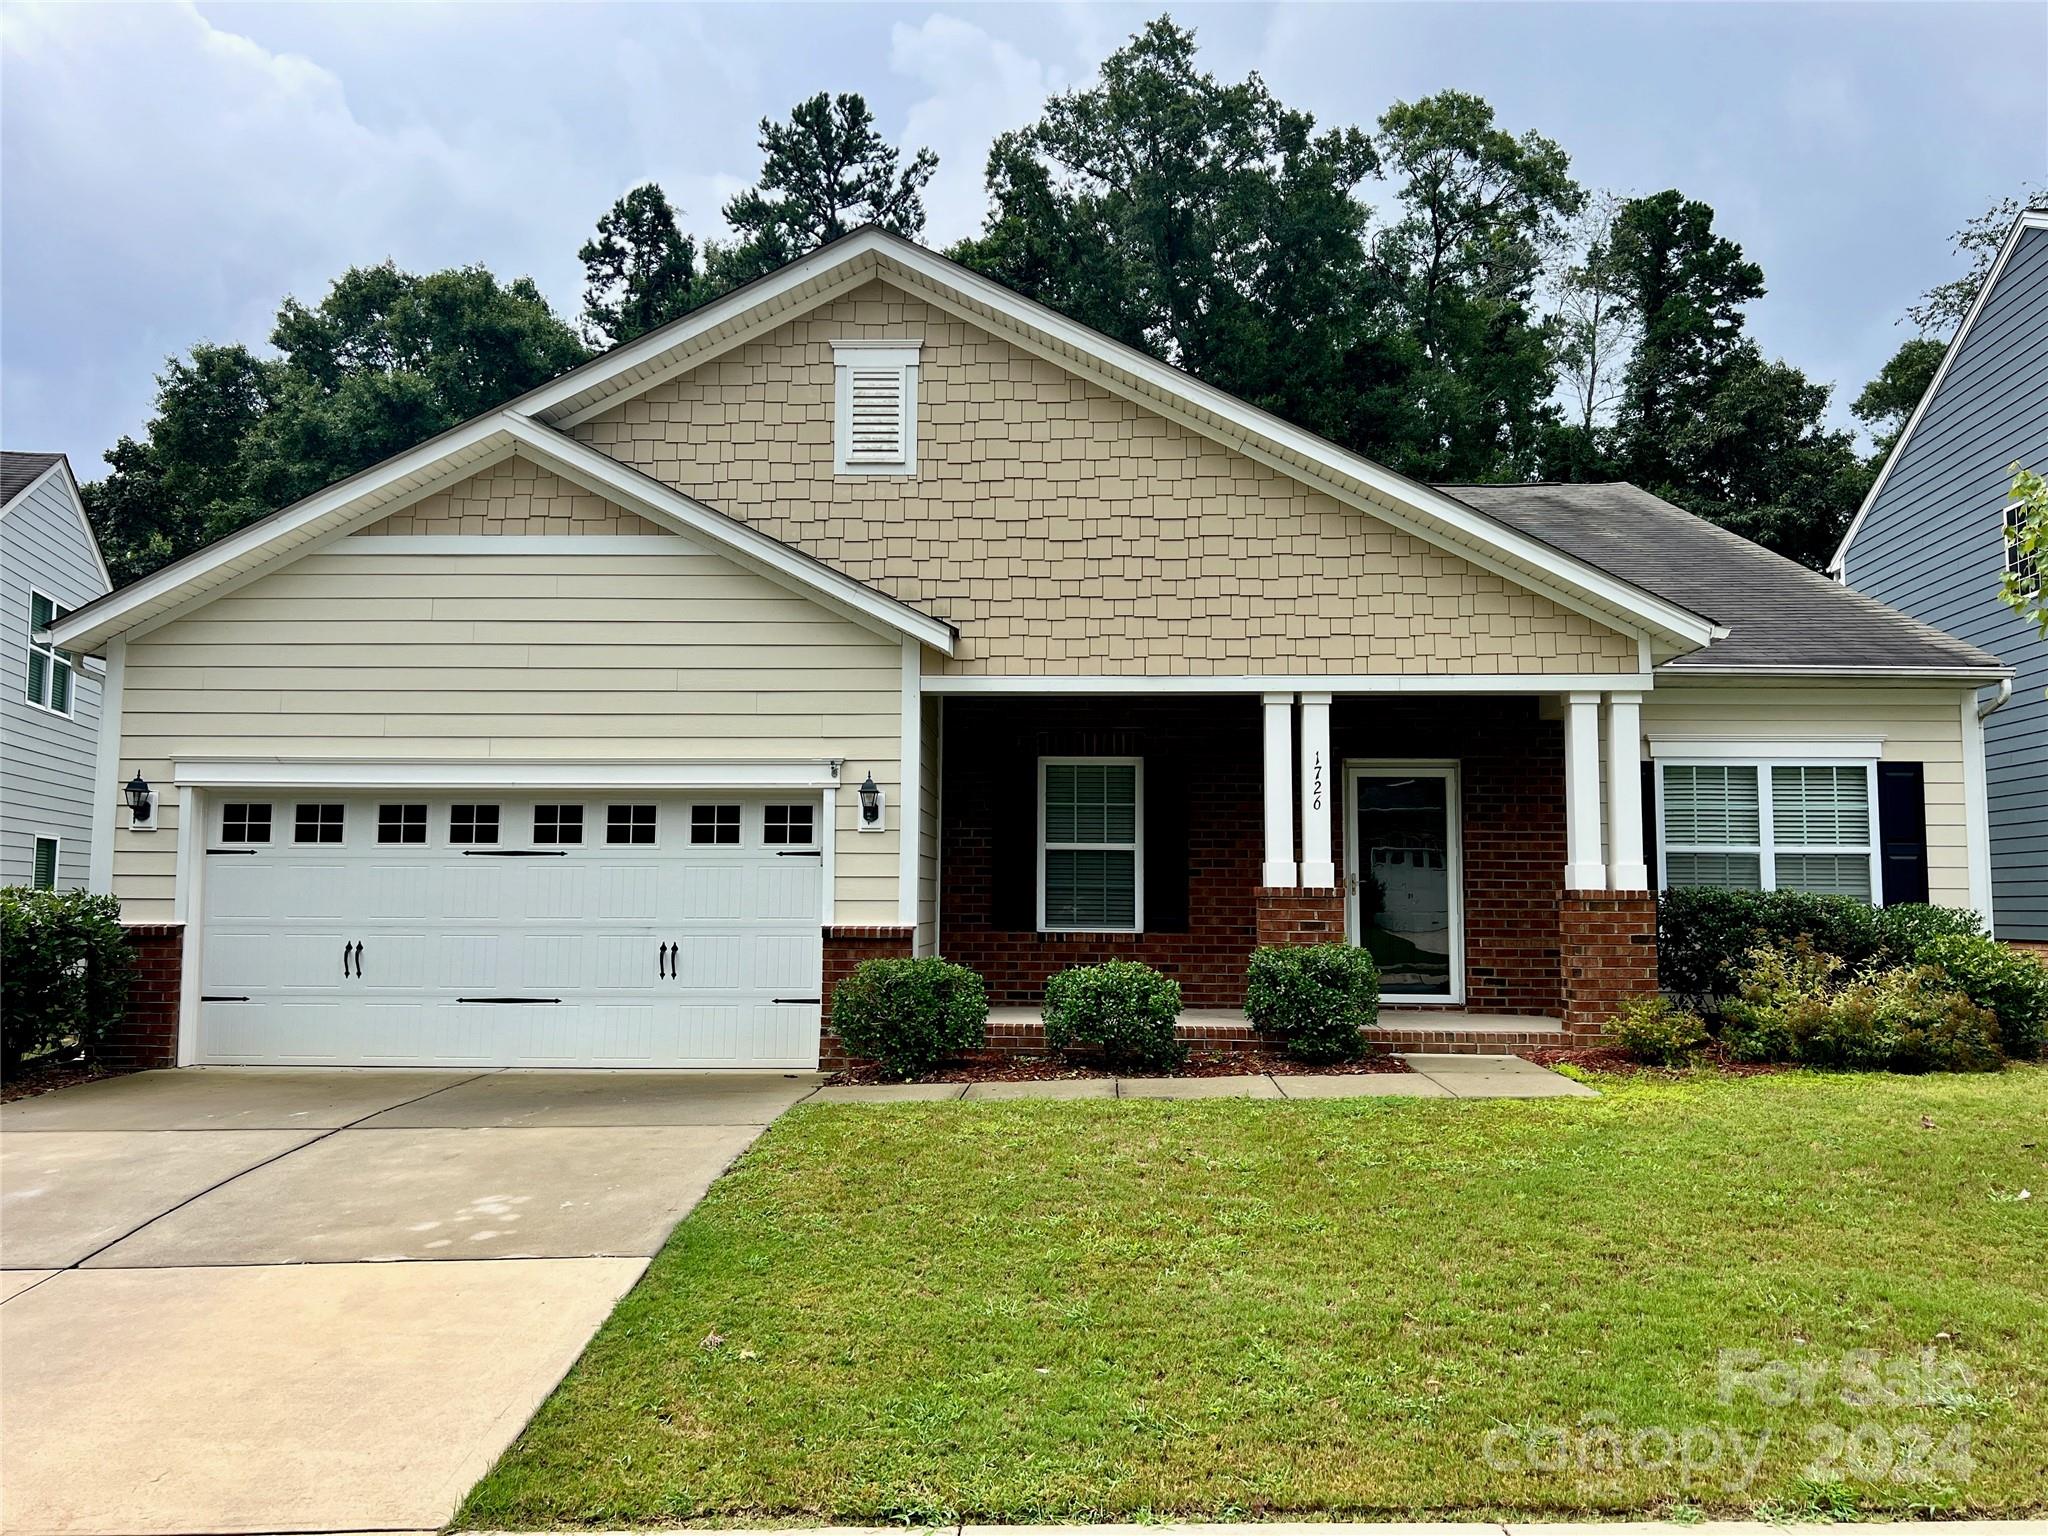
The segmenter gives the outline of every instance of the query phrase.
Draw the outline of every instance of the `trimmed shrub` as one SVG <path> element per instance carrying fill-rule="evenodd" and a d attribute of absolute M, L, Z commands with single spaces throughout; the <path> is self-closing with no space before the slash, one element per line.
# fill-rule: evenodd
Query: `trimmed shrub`
<path fill-rule="evenodd" d="M 1801 936 L 1784 946 L 1760 945 L 1748 950 L 1743 968 L 1737 973 L 1735 995 L 1725 1003 L 1721 1042 L 1731 1058 L 1747 1063 L 1792 1060 L 1793 1015 L 1811 1003 L 1827 999 L 1844 964 L 1838 957 L 1818 950 L 1809 938 Z"/>
<path fill-rule="evenodd" d="M 1987 937 L 1958 933 L 1930 937 L 1920 944 L 1915 957 L 1923 964 L 1937 966 L 1972 1003 L 1995 1016 L 2000 1041 L 2009 1056 L 2038 1059 L 2048 1043 L 2048 967 L 2038 959 Z"/>
<path fill-rule="evenodd" d="M 1377 1021 L 1379 997 L 1379 972 L 1370 954 L 1363 948 L 1342 943 L 1298 946 L 1265 946 L 1254 950 L 1249 966 L 1245 1006 L 1248 1019 L 1261 1031 L 1281 1037 L 1290 1055 L 1311 1063 L 1355 1059 L 1367 1051 L 1361 1031 Z"/>
<path fill-rule="evenodd" d="M 87 1058 L 95 1057 L 105 1036 L 124 1016 L 134 960 L 126 943 L 115 897 L 84 892 L 8 887 L 0 890 L 0 975 L 4 975 L 4 998 L 0 998 L 0 1066 L 10 1070 L 29 1056 L 70 1042 Z"/>
<path fill-rule="evenodd" d="M 1806 1065 L 1854 1070 L 1907 1072 L 1999 1070 L 2002 1062 L 1995 1019 L 1963 995 L 1937 966 L 1906 966 L 1863 974 L 1835 994 L 1806 998 L 1789 1009 L 1786 1022 L 1794 1059 Z"/>
<path fill-rule="evenodd" d="M 832 1027 L 850 1053 L 876 1060 L 885 1076 L 900 1079 L 926 1074 L 945 1061 L 985 1044 L 988 1007 L 985 985 L 977 972 L 937 957 L 889 958 L 864 961 L 834 988 L 831 1009 Z"/>
<path fill-rule="evenodd" d="M 1698 1013 L 1660 996 L 1628 999 L 1607 1028 L 1618 1046 L 1634 1061 L 1654 1066 L 1673 1067 L 1687 1064 L 1705 1048 L 1709 1040 L 1708 1029 Z"/>
<path fill-rule="evenodd" d="M 1784 947 L 1804 935 L 1818 951 L 1838 957 L 1849 971 L 1912 963 L 1919 945 L 1937 935 L 1982 933 L 1981 923 L 1974 912 L 1914 903 L 1879 909 L 1852 897 L 1785 892 L 1746 892 L 1702 888 L 1665 891 L 1658 900 L 1659 977 L 1661 989 L 1701 1008 L 1737 992 L 1749 952 L 1759 946 Z"/>
<path fill-rule="evenodd" d="M 1077 1046 L 1099 1047 L 1108 1066 L 1119 1069 L 1172 1070 L 1185 1063 L 1188 1048 L 1176 1037 L 1176 1022 L 1182 1006 L 1178 982 L 1139 962 L 1115 960 L 1073 968 L 1053 976 L 1046 984 L 1042 1012 L 1048 1045 L 1063 1052 Z"/>

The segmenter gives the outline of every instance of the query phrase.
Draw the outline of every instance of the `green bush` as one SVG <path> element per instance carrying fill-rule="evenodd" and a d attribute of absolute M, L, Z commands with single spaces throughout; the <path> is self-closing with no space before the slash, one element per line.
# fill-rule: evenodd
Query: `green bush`
<path fill-rule="evenodd" d="M 1803 934 L 1787 945 L 1758 945 L 1749 950 L 1735 980 L 1735 994 L 1724 1003 L 1721 1042 L 1731 1058 L 1745 1063 L 1792 1060 L 1793 1016 L 1812 1002 L 1828 998 L 1844 965 L 1838 957 L 1821 951 Z"/>
<path fill-rule="evenodd" d="M 876 1060 L 885 1076 L 900 1079 L 926 1074 L 946 1060 L 985 1044 L 988 1004 L 984 981 L 972 969 L 934 957 L 873 959 L 860 964 L 833 989 L 831 1025 L 850 1053 Z"/>
<path fill-rule="evenodd" d="M 1649 1065 L 1670 1067 L 1684 1065 L 1698 1055 L 1710 1041 L 1707 1027 L 1697 1012 L 1662 997 L 1644 997 L 1627 1000 L 1608 1028 L 1617 1045 L 1634 1060 Z"/>
<path fill-rule="evenodd" d="M 1666 891 L 1659 897 L 1659 976 L 1661 989 L 1701 1008 L 1735 993 L 1750 950 L 1759 946 L 1782 947 L 1805 935 L 1818 951 L 1838 957 L 1850 971 L 1912 963 L 1920 944 L 1938 935 L 1982 933 L 1981 920 L 1971 911 L 1915 903 L 1877 909 L 1853 897 L 1812 895 L 1795 892 L 1751 892 L 1701 888 Z"/>
<path fill-rule="evenodd" d="M 1046 983 L 1042 1013 L 1048 1045 L 1063 1052 L 1077 1045 L 1099 1047 L 1107 1064 L 1116 1069 L 1171 1070 L 1185 1063 L 1188 1048 L 1177 1039 L 1176 1024 L 1182 1005 L 1178 982 L 1137 961 L 1109 961 L 1059 972 Z"/>
<path fill-rule="evenodd" d="M 4 976 L 4 996 L 0 996 L 0 1066 L 10 1070 L 27 1056 L 70 1042 L 89 1058 L 97 1055 L 104 1037 L 124 1016 L 133 966 L 114 897 L 83 892 L 8 887 L 0 890 L 0 976 Z"/>
<path fill-rule="evenodd" d="M 1990 1013 L 1972 1003 L 1938 967 L 1902 966 L 1865 973 L 1835 993 L 1812 996 L 1793 1006 L 1786 1015 L 1792 1058 L 1806 1065 L 1854 1070 L 1909 1072 L 1998 1070 L 2002 1063 L 1996 1022 Z"/>
<path fill-rule="evenodd" d="M 2001 1044 L 2009 1055 L 2029 1059 L 2039 1058 L 2048 1042 L 2048 964 L 1987 937 L 1958 933 L 1928 937 L 1915 952 L 1919 962 L 1940 968 L 1973 1004 L 1995 1015 Z"/>
<path fill-rule="evenodd" d="M 1379 997 L 1379 972 L 1369 952 L 1360 947 L 1335 943 L 1298 946 L 1268 946 L 1255 949 L 1250 962 L 1245 1006 L 1248 1018 L 1258 1030 L 1281 1037 L 1289 1054 L 1308 1062 L 1330 1062 L 1357 1058 L 1367 1051 L 1361 1031 L 1377 1021 Z"/>

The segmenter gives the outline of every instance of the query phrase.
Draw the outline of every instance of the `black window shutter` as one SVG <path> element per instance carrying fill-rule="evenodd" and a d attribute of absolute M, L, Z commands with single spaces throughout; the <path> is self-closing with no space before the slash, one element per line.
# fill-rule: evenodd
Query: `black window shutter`
<path fill-rule="evenodd" d="M 1144 761 L 1144 929 L 1149 932 L 1180 933 L 1189 931 L 1189 848 L 1188 781 L 1180 753 L 1148 755 Z"/>
<path fill-rule="evenodd" d="M 1883 903 L 1926 902 L 1929 894 L 1923 763 L 1879 763 L 1878 768 L 1878 807 Z"/>
<path fill-rule="evenodd" d="M 1660 888 L 1659 869 L 1661 850 L 1658 845 L 1656 794 L 1657 781 L 1654 761 L 1641 764 L 1641 785 L 1642 842 L 1648 874 L 1649 889 L 1654 892 Z"/>
<path fill-rule="evenodd" d="M 997 931 L 1030 932 L 1037 928 L 1037 889 L 1038 775 L 1036 755 L 1022 741 L 1006 749 L 999 748 L 996 761 L 990 765 L 991 897 L 990 923 Z"/>

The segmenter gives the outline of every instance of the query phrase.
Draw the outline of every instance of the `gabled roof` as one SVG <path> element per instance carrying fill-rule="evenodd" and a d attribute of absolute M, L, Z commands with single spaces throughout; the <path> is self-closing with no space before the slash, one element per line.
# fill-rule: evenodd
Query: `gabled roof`
<path fill-rule="evenodd" d="M 87 514 L 66 454 L 0 451 L 0 518 L 10 514 L 35 486 L 52 477 L 62 482 L 63 498 L 76 522 L 104 588 L 111 588 L 112 580 Z"/>
<path fill-rule="evenodd" d="M 1902 461 L 1907 445 L 1939 391 L 2018 245 L 2028 230 L 2048 230 L 2048 209 L 2030 208 L 2022 212 L 2007 235 L 1968 312 L 1951 341 L 1927 389 L 1893 445 L 1827 567 L 1828 575 L 1843 581 L 1850 547 L 1885 487 L 1894 467 Z"/>
<path fill-rule="evenodd" d="M 51 631 L 58 645 L 92 651 L 112 638 L 165 619 L 244 583 L 516 453 L 662 526 L 695 537 L 758 573 L 838 607 L 849 615 L 952 655 L 957 636 L 952 627 L 509 407 L 477 418 L 272 514 L 64 617 Z"/>
<path fill-rule="evenodd" d="M 8 506 L 51 468 L 64 460 L 64 454 L 0 451 L 0 512 Z"/>
<path fill-rule="evenodd" d="M 1441 487 L 1446 493 L 1721 624 L 1729 634 L 1708 648 L 1663 664 L 1664 674 L 1736 672 L 1926 677 L 1970 673 L 2004 675 L 2007 671 L 1996 657 L 1626 483 L 1604 484 L 1466 485 Z"/>

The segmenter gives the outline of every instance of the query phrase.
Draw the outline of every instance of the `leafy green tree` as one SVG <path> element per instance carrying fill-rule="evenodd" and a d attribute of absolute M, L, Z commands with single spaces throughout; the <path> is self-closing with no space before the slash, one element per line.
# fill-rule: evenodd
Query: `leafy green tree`
<path fill-rule="evenodd" d="M 2044 585 L 2044 576 L 2048 576 L 2048 480 L 2017 463 L 2011 467 L 2015 477 L 2010 493 L 2006 537 L 2015 553 L 2001 579 L 2001 600 L 2026 621 L 2035 624 L 2041 637 L 2048 640 L 2048 585 Z"/>
<path fill-rule="evenodd" d="M 1556 351 L 1553 323 L 1536 312 L 1535 295 L 1548 258 L 1563 247 L 1566 223 L 1587 203 L 1560 145 L 1531 131 L 1516 138 L 1496 125 L 1493 107 L 1470 93 L 1449 90 L 1413 103 L 1396 103 L 1379 120 L 1378 146 L 1384 175 L 1393 182 L 1401 214 L 1371 240 L 1372 263 L 1382 288 L 1373 323 L 1396 327 L 1412 340 L 1416 356 L 1407 389 L 1423 402 L 1420 438 L 1407 444 L 1402 467 L 1424 477 L 1459 480 L 1520 478 L 1534 472 L 1545 427 L 1555 418 Z"/>
<path fill-rule="evenodd" d="M 156 411 L 141 442 L 126 438 L 107 456 L 112 472 L 87 492 L 89 513 L 120 571 L 130 580 L 278 506 L 282 506 L 481 413 L 561 373 L 588 355 L 577 335 L 552 313 L 530 278 L 503 284 L 480 266 L 414 276 L 388 264 L 346 271 L 315 307 L 286 299 L 270 339 L 279 357 L 259 359 L 245 348 L 198 346 L 160 375 Z"/>
<path fill-rule="evenodd" d="M 1929 388 L 1947 350 L 1947 342 L 1931 337 L 1917 337 L 1907 340 L 1859 394 L 1850 409 L 1870 430 L 1874 445 L 1871 464 L 1881 464 L 1896 443 L 1910 417 Z"/>
<path fill-rule="evenodd" d="M 619 345 L 670 321 L 711 295 L 711 289 L 699 269 L 696 242 L 681 230 L 676 213 L 659 184 L 645 183 L 624 194 L 598 221 L 595 237 L 585 242 L 577 253 L 586 273 L 583 317 L 588 339 L 599 346 Z"/>
<path fill-rule="evenodd" d="M 734 196 L 723 208 L 724 221 L 736 232 L 736 243 L 711 250 L 708 263 L 720 287 L 738 286 L 871 222 L 910 239 L 921 235 L 926 217 L 921 194 L 939 163 L 928 147 L 917 150 L 907 166 L 901 164 L 899 151 L 879 134 L 864 98 L 855 92 L 831 96 L 822 92 L 794 106 L 786 124 L 762 118 L 759 143 L 765 157 L 758 186 Z"/>
<path fill-rule="evenodd" d="M 1316 430 L 1343 437 L 1347 424 L 1341 382 L 1365 270 L 1363 236 L 1368 215 L 1354 191 L 1378 163 L 1369 143 L 1356 129 L 1317 132 L 1312 116 L 1282 107 L 1256 75 L 1227 84 L 1197 67 L 1194 34 L 1161 16 L 1103 63 L 1098 84 L 1053 96 L 1037 123 L 997 139 L 986 169 L 991 208 L 982 234 L 954 249 L 956 258 L 1080 321 Z"/>

